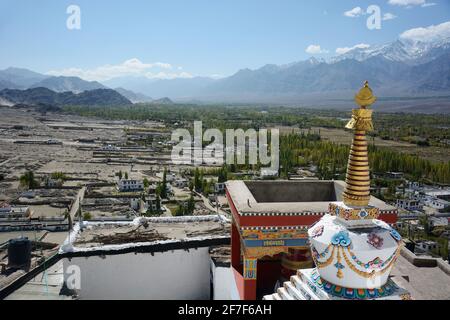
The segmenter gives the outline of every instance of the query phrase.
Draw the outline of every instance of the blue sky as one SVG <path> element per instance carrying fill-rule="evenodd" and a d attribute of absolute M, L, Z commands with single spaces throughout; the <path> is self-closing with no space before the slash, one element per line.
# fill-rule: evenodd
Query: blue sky
<path fill-rule="evenodd" d="M 373 45 L 393 41 L 405 30 L 439 24 L 450 21 L 450 1 L 446 0 L 354 0 L 239 0 L 127 0 L 70 0 L 0 0 L 0 69 L 12 66 L 29 68 L 38 72 L 82 76 L 91 80 L 104 80 L 109 77 L 133 74 L 151 77 L 222 76 L 230 75 L 242 68 L 255 69 L 268 63 L 283 64 L 306 59 L 312 55 L 325 58 L 336 55 L 336 49 L 348 47 L 363 43 Z M 392 19 L 382 21 L 381 30 L 369 30 L 366 26 L 367 15 L 358 15 L 370 5 L 379 5 L 382 15 Z M 67 15 L 66 10 L 73 3 L 81 8 L 81 30 L 69 30 L 66 26 Z M 310 45 L 310 51 L 316 54 L 310 54 L 305 51 Z"/>

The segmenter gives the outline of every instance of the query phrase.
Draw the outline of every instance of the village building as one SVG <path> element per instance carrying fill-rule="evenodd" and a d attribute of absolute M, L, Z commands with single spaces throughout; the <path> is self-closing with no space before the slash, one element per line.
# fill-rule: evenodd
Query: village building
<path fill-rule="evenodd" d="M 267 168 L 261 168 L 260 173 L 260 178 L 263 179 L 272 179 L 278 177 L 278 170 Z"/>
<path fill-rule="evenodd" d="M 396 207 L 402 209 L 413 211 L 417 210 L 421 210 L 423 207 L 419 199 L 397 199 L 396 202 Z"/>
<path fill-rule="evenodd" d="M 386 175 L 386 177 L 393 179 L 402 179 L 404 175 L 402 172 L 387 172 Z"/>
<path fill-rule="evenodd" d="M 23 192 L 20 195 L 20 197 L 22 197 L 30 199 L 34 198 L 36 196 L 36 192 L 33 190 L 27 190 Z"/>
<path fill-rule="evenodd" d="M 431 227 L 435 228 L 436 227 L 447 227 L 449 222 L 447 217 L 439 217 L 433 216 L 429 218 L 429 222 Z"/>
<path fill-rule="evenodd" d="M 11 212 L 12 207 L 11 206 L 9 203 L 5 202 L 0 202 L 0 214 L 5 214 Z"/>
<path fill-rule="evenodd" d="M 0 218 L 6 218 L 10 219 L 15 218 L 23 218 L 28 217 L 31 215 L 31 211 L 29 207 L 27 206 L 13 206 L 6 202 L 0 202 Z"/>
<path fill-rule="evenodd" d="M 103 151 L 120 151 L 120 148 L 111 144 L 108 144 L 103 146 L 100 149 Z"/>
<path fill-rule="evenodd" d="M 55 179 L 49 176 L 44 178 L 44 186 L 47 188 L 57 188 L 62 186 L 63 184 L 63 180 L 61 179 Z"/>
<path fill-rule="evenodd" d="M 189 181 L 187 179 L 183 178 L 177 178 L 173 181 L 172 185 L 178 188 L 182 188 L 180 189 L 188 187 Z"/>
<path fill-rule="evenodd" d="M 424 241 L 416 242 L 415 248 L 419 253 L 421 252 L 428 253 L 433 251 L 439 248 L 439 244 L 437 242 L 427 240 L 429 241 Z"/>
<path fill-rule="evenodd" d="M 156 198 L 157 197 L 148 195 L 146 196 L 135 198 L 131 198 L 130 201 L 130 207 L 135 211 L 139 213 L 144 214 L 148 212 L 146 211 L 158 212 L 158 207 Z"/>
<path fill-rule="evenodd" d="M 215 183 L 214 186 L 214 191 L 216 194 L 220 194 L 224 193 L 226 188 L 225 183 Z"/>
<path fill-rule="evenodd" d="M 424 205 L 437 210 L 443 210 L 450 207 L 450 202 L 445 200 L 440 199 L 435 197 L 427 196 L 423 201 Z"/>
<path fill-rule="evenodd" d="M 144 189 L 143 181 L 134 179 L 120 179 L 117 183 L 117 187 L 120 192 L 128 192 L 139 191 L 143 191 Z"/>
<path fill-rule="evenodd" d="M 424 193 L 427 196 L 450 201 L 450 189 L 446 188 L 444 190 L 444 188 L 442 189 L 433 189 L 425 190 Z"/>

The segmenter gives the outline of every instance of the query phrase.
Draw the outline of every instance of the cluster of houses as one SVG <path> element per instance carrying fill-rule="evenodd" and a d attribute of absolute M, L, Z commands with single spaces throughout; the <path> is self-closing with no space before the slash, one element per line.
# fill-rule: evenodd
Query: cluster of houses
<path fill-rule="evenodd" d="M 130 208 L 135 211 L 141 213 L 145 213 L 150 210 L 153 212 L 158 212 L 162 207 L 160 203 L 158 203 L 156 195 L 156 184 L 150 184 L 146 189 L 146 193 L 142 193 L 145 189 L 143 180 L 135 179 L 127 179 L 123 178 L 117 180 L 116 188 L 120 192 L 138 192 L 142 194 L 138 196 L 130 198 Z M 166 189 L 169 196 L 174 194 L 173 188 L 184 189 L 189 187 L 189 181 L 188 179 L 174 173 L 167 173 L 166 178 Z M 214 183 L 214 192 L 216 195 L 225 193 L 225 183 Z"/>
<path fill-rule="evenodd" d="M 406 188 L 397 188 L 397 193 L 399 197 L 396 201 L 396 206 L 399 208 L 410 211 L 423 211 L 426 206 L 436 213 L 444 213 L 448 212 L 450 215 L 450 188 L 440 188 L 425 186 L 423 186 L 416 182 L 408 182 Z"/>
<path fill-rule="evenodd" d="M 419 230 L 423 231 L 424 227 L 419 222 L 419 217 L 427 217 L 428 225 L 432 230 L 437 230 L 434 228 L 440 228 L 445 231 L 441 233 L 440 237 L 448 238 L 450 241 L 450 231 L 448 230 L 450 219 L 450 187 L 438 187 L 423 185 L 417 182 L 407 182 L 405 186 L 398 187 L 396 191 L 398 197 L 395 204 L 397 208 L 402 209 L 407 212 L 400 215 L 398 225 L 401 228 L 405 228 L 412 234 Z M 426 240 L 416 241 L 414 252 L 417 254 L 428 254 L 439 251 L 440 245 L 436 241 Z"/>
<path fill-rule="evenodd" d="M 30 216 L 31 211 L 30 211 L 29 207 L 25 206 L 13 206 L 10 204 L 6 202 L 0 202 L 0 218 L 25 218 Z"/>

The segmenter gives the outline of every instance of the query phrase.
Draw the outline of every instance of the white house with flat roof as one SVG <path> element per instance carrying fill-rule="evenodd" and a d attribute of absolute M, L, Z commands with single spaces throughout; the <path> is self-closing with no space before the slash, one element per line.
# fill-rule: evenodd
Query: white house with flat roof
<path fill-rule="evenodd" d="M 120 179 L 117 184 L 117 187 L 120 192 L 125 192 L 140 191 L 144 190 L 144 188 L 143 181 L 139 180 L 131 179 Z"/>
<path fill-rule="evenodd" d="M 419 199 L 397 199 L 396 202 L 396 207 L 399 208 L 411 211 L 420 210 L 424 207 L 421 204 Z"/>

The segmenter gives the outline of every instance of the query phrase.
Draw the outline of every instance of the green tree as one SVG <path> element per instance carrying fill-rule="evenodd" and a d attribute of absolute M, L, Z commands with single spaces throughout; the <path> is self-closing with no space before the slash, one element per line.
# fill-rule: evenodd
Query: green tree
<path fill-rule="evenodd" d="M 143 181 L 144 188 L 148 188 L 150 184 L 149 180 L 146 178 L 144 178 Z"/>
<path fill-rule="evenodd" d="M 92 216 L 90 212 L 85 212 L 83 215 L 83 219 L 84 221 L 91 220 L 92 218 Z"/>
<path fill-rule="evenodd" d="M 160 197 L 164 199 L 167 198 L 167 173 L 165 168 L 163 175 L 162 182 L 158 183 L 157 188 L 157 195 L 158 193 Z"/>
<path fill-rule="evenodd" d="M 20 185 L 25 187 L 29 189 L 33 189 L 37 187 L 38 186 L 38 182 L 35 179 L 34 172 L 30 170 L 26 172 L 19 178 L 20 184 Z"/>
<path fill-rule="evenodd" d="M 430 224 L 427 216 L 426 215 L 419 218 L 420 225 L 421 224 L 423 226 L 424 230 L 425 236 L 429 236 L 431 231 L 430 228 Z"/>
<path fill-rule="evenodd" d="M 194 213 L 195 207 L 195 201 L 193 196 L 192 193 L 188 201 L 187 206 L 187 214 L 192 215 Z"/>
<path fill-rule="evenodd" d="M 161 212 L 161 203 L 160 196 L 158 195 L 156 195 L 156 209 L 158 213 Z"/>
<path fill-rule="evenodd" d="M 195 169 L 194 178 L 194 187 L 197 192 L 201 192 L 202 190 L 203 176 L 198 168 Z"/>
<path fill-rule="evenodd" d="M 174 215 L 177 216 L 184 216 L 186 212 L 185 213 L 185 209 L 184 205 L 180 204 L 179 204 L 176 209 Z"/>
<path fill-rule="evenodd" d="M 218 175 L 218 182 L 221 183 L 226 182 L 228 179 L 228 167 L 225 165 L 219 170 Z"/>
<path fill-rule="evenodd" d="M 67 176 L 62 172 L 54 172 L 51 174 L 51 178 L 57 180 L 65 181 L 67 178 Z"/>

